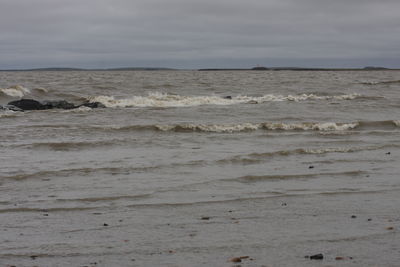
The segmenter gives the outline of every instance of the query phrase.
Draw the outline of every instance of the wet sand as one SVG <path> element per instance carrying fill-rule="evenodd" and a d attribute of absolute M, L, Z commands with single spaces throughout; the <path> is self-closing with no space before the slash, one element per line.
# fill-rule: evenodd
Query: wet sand
<path fill-rule="evenodd" d="M 400 220 L 398 191 L 351 191 L 340 192 L 285 196 L 259 197 L 226 201 L 210 200 L 202 203 L 170 204 L 145 204 L 123 207 L 113 206 L 111 202 L 107 207 L 90 209 L 18 210 L 1 210 L 2 243 L 1 248 L 1 262 L 3 266 L 206 266 L 288 266 L 398 266 L 400 246 Z M 323 253 L 323 260 L 314 260 L 304 257 Z M 231 262 L 232 258 L 247 256 L 238 263 Z"/>

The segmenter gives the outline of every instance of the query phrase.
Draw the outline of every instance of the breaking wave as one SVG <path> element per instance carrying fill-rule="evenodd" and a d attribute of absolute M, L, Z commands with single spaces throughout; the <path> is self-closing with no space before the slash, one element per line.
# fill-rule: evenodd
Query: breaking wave
<path fill-rule="evenodd" d="M 11 97 L 17 97 L 21 98 L 27 95 L 31 92 L 29 89 L 24 87 L 20 85 L 15 85 L 8 88 L 0 88 L 0 96 L 3 95 Z"/>
<path fill-rule="evenodd" d="M 97 125 L 89 126 L 97 129 L 115 131 L 151 131 L 176 132 L 201 132 L 224 133 L 248 132 L 257 130 L 278 131 L 306 131 L 335 132 L 344 132 L 357 129 L 361 130 L 370 129 L 376 129 L 380 130 L 387 129 L 392 130 L 400 127 L 400 120 L 390 120 L 386 121 L 363 121 L 347 123 L 327 122 L 313 122 L 291 123 L 265 122 L 267 123 L 249 123 L 215 124 L 201 124 L 191 123 L 169 124 L 163 125 L 159 124 L 153 125 L 140 125 L 118 126 L 109 126 Z"/>
<path fill-rule="evenodd" d="M 156 125 L 155 128 L 162 131 L 170 131 L 183 132 L 188 131 L 205 132 L 228 133 L 238 132 L 260 130 L 258 129 L 267 130 L 288 130 L 297 131 L 295 130 L 307 131 L 311 130 L 316 131 L 342 131 L 354 129 L 357 125 L 357 123 L 350 123 L 346 124 L 336 123 L 295 123 L 291 124 L 285 123 L 245 123 L 241 124 L 212 124 L 208 125 L 202 124 L 189 124 L 167 125 Z"/>
<path fill-rule="evenodd" d="M 346 123 L 332 122 L 311 122 L 289 123 L 275 122 L 253 123 L 207 124 L 185 123 L 172 124 L 126 125 L 106 125 L 98 124 L 74 126 L 76 129 L 103 131 L 150 131 L 173 132 L 199 132 L 222 133 L 229 133 L 248 132 L 260 130 L 271 131 L 306 131 L 335 132 L 345 132 L 353 130 L 395 130 L 400 128 L 400 120 L 389 120 L 387 121 L 363 121 Z M 69 125 L 59 124 L 52 125 L 50 124 L 39 124 L 30 127 L 41 128 L 69 128 Z M 19 112 L 8 111 L 0 112 L 0 117 L 15 116 Z M 71 110 L 77 112 L 82 108 Z M 81 109 L 86 112 L 86 107 Z"/>
<path fill-rule="evenodd" d="M 292 101 L 297 102 L 311 100 L 350 100 L 358 98 L 363 96 L 355 93 L 333 96 L 321 96 L 314 94 L 288 95 L 288 96 L 268 94 L 260 97 L 244 96 L 239 95 L 230 97 L 212 96 L 185 96 L 160 93 L 151 93 L 147 96 L 135 96 L 128 98 L 118 99 L 112 96 L 94 96 L 87 98 L 91 102 L 99 102 L 103 104 L 107 107 L 187 107 L 203 105 L 229 105 L 246 103 L 255 104 L 278 101 Z"/>

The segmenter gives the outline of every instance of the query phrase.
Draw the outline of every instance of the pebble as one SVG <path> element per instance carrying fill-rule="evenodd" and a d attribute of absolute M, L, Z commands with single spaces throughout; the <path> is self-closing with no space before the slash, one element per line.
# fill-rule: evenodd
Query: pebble
<path fill-rule="evenodd" d="M 353 218 L 353 219 L 358 217 L 356 215 L 352 215 L 351 218 Z"/>
<path fill-rule="evenodd" d="M 210 217 L 201 217 L 201 220 L 210 220 Z"/>
<path fill-rule="evenodd" d="M 309 257 L 311 261 L 312 260 L 322 260 L 324 258 L 323 254 L 319 253 L 321 254 L 316 254 Z"/>
<path fill-rule="evenodd" d="M 242 262 L 243 259 L 248 259 L 251 257 L 247 256 L 242 256 L 240 257 L 235 257 L 230 259 L 229 261 L 232 262 L 237 263 Z"/>
<path fill-rule="evenodd" d="M 315 167 L 312 165 L 308 167 L 310 168 L 308 169 L 313 169 Z"/>
<path fill-rule="evenodd" d="M 108 224 L 106 223 L 104 223 L 103 226 L 108 226 Z"/>

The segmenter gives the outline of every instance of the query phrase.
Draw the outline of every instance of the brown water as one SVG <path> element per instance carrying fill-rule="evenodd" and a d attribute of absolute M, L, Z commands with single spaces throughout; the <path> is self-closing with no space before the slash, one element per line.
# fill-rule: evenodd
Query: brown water
<path fill-rule="evenodd" d="M 87 100 L 102 102 L 108 108 L 19 112 L 0 111 L 0 264 L 22 266 L 234 266 L 238 264 L 245 266 L 399 266 L 400 258 L 400 179 L 400 71 L 313 72 L 275 71 L 198 72 L 194 71 L 122 72 L 84 72 L 0 72 L 0 106 L 21 97 L 42 100 L 66 100 L 77 103 Z M 303 257 L 323 252 L 325 260 L 317 261 Z M 230 257 L 249 256 L 240 263 L 229 262 Z"/>

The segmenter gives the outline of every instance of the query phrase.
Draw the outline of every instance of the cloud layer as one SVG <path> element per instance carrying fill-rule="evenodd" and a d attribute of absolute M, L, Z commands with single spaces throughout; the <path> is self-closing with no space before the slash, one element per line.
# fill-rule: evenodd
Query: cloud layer
<path fill-rule="evenodd" d="M 396 0 L 247 0 L 96 0 L 0 0 L 0 68 L 10 68 L 56 66 L 99 67 L 132 66 L 162 66 L 187 68 L 210 67 L 248 67 L 257 64 L 270 65 L 334 66 L 385 65 L 389 67 L 400 67 L 400 21 L 398 13 L 400 9 L 400 1 Z"/>

